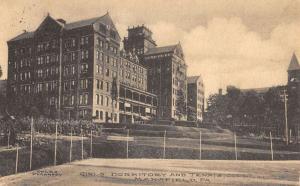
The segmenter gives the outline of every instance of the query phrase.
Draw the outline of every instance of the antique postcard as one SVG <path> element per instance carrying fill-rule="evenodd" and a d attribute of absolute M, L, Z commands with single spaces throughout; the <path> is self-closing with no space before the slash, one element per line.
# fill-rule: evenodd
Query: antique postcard
<path fill-rule="evenodd" d="M 143 185 L 163 186 L 184 185 L 221 186 L 225 185 L 238 186 L 300 185 L 300 0 L 104 0 L 14 0 L 0 0 L 1 27 L 0 42 L 0 185 L 16 186 L 33 185 L 99 185 L 104 186 Z"/>

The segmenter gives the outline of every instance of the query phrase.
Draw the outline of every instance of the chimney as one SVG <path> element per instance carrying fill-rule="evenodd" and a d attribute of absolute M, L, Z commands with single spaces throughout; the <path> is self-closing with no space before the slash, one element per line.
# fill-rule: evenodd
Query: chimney
<path fill-rule="evenodd" d="M 222 95 L 222 88 L 219 88 L 219 95 Z"/>
<path fill-rule="evenodd" d="M 61 19 L 57 19 L 57 21 L 63 24 L 66 24 L 66 21 L 65 20 L 60 18 Z"/>

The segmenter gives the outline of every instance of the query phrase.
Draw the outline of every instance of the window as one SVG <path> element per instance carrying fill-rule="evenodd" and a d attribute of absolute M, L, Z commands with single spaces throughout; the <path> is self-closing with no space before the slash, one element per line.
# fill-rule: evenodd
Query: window
<path fill-rule="evenodd" d="M 100 60 L 104 61 L 104 56 L 102 52 L 99 53 L 99 58 Z"/>
<path fill-rule="evenodd" d="M 100 59 L 100 52 L 98 51 L 96 51 L 96 59 Z"/>
<path fill-rule="evenodd" d="M 102 121 L 103 117 L 103 111 L 100 111 L 100 118 Z"/>
<path fill-rule="evenodd" d="M 81 79 L 80 82 L 80 88 L 83 89 L 87 89 L 88 87 L 88 80 L 86 79 Z"/>
<path fill-rule="evenodd" d="M 108 78 L 110 74 L 109 69 L 106 69 L 106 75 Z"/>
<path fill-rule="evenodd" d="M 88 54 L 89 56 L 88 51 L 89 50 L 85 51 L 85 59 L 88 59 Z"/>
<path fill-rule="evenodd" d="M 71 90 L 73 90 L 75 89 L 75 80 L 71 80 L 71 88 L 70 86 Z"/>
<path fill-rule="evenodd" d="M 84 36 L 82 37 L 81 38 L 81 45 L 88 44 L 89 40 L 89 37 L 88 36 Z"/>
<path fill-rule="evenodd" d="M 69 88 L 69 82 L 67 81 L 65 82 L 64 83 L 64 89 L 66 92 Z"/>
<path fill-rule="evenodd" d="M 72 75 L 76 74 L 75 73 L 75 66 L 73 64 L 71 70 L 72 68 Z"/>
<path fill-rule="evenodd" d="M 100 95 L 100 104 L 103 105 L 103 95 Z"/>
<path fill-rule="evenodd" d="M 100 82 L 97 78 L 96 83 L 96 84 L 98 91 L 100 88 Z"/>
<path fill-rule="evenodd" d="M 106 82 L 106 91 L 109 92 L 109 82 Z"/>
<path fill-rule="evenodd" d="M 103 90 L 103 81 L 100 81 L 100 89 Z"/>
<path fill-rule="evenodd" d="M 76 56 L 75 52 L 72 52 L 72 56 L 71 60 L 74 61 L 76 59 L 75 54 Z"/>
<path fill-rule="evenodd" d="M 84 96 L 84 104 L 88 104 L 88 93 L 85 93 Z"/>
<path fill-rule="evenodd" d="M 96 102 L 98 106 L 100 102 L 99 96 L 100 95 L 96 94 Z"/>
<path fill-rule="evenodd" d="M 96 42 L 97 45 L 100 45 L 100 41 L 101 41 L 99 37 L 97 37 Z"/>
<path fill-rule="evenodd" d="M 87 73 L 88 69 L 88 64 L 84 63 L 85 64 L 81 64 L 81 73 Z"/>
<path fill-rule="evenodd" d="M 100 111 L 96 110 L 96 116 L 97 120 L 99 117 L 99 112 Z"/>
<path fill-rule="evenodd" d="M 83 104 L 83 96 L 84 95 L 80 94 L 79 99 L 79 104 Z"/>
<path fill-rule="evenodd" d="M 111 38 L 116 39 L 116 35 L 115 31 L 111 30 L 110 33 Z"/>
<path fill-rule="evenodd" d="M 109 56 L 106 56 L 106 63 L 109 64 L 110 60 Z"/>
<path fill-rule="evenodd" d="M 106 96 L 106 106 L 109 106 L 109 98 L 110 97 Z"/>
<path fill-rule="evenodd" d="M 76 42 L 75 38 L 72 38 L 72 47 L 75 47 L 76 43 L 74 42 Z"/>
<path fill-rule="evenodd" d="M 106 32 L 107 30 L 105 25 L 101 24 L 100 24 L 99 28 L 100 32 L 101 32 L 105 34 L 106 34 Z"/>
<path fill-rule="evenodd" d="M 96 73 L 99 73 L 99 65 L 96 65 Z"/>
<path fill-rule="evenodd" d="M 84 51 L 81 51 L 81 59 L 84 59 Z"/>

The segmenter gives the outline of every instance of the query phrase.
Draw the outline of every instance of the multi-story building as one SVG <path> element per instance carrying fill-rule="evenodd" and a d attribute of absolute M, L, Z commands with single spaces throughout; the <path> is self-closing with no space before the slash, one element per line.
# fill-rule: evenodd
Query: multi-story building
<path fill-rule="evenodd" d="M 155 95 L 151 93 L 147 92 L 147 69 L 139 63 L 139 60 L 137 56 L 130 53 L 126 53 L 123 51 L 121 51 L 121 58 L 119 71 L 120 85 L 119 98 L 120 104 L 119 108 L 120 122 L 127 122 L 127 121 L 131 122 L 144 120 L 148 120 L 155 116 L 156 114 L 157 99 Z"/>
<path fill-rule="evenodd" d="M 131 58 L 124 58 L 124 55 L 120 56 L 120 37 L 112 20 L 108 13 L 100 17 L 69 23 L 62 19 L 54 19 L 49 14 L 34 32 L 25 32 L 18 36 L 8 41 L 8 90 L 9 98 L 12 102 L 21 98 L 42 107 L 44 113 L 49 113 L 63 118 L 86 119 L 93 119 L 98 122 L 110 121 L 119 122 L 119 100 L 118 95 L 121 90 L 132 90 L 142 97 L 146 96 L 152 103 L 145 102 L 143 99 L 135 100 L 131 110 L 125 113 L 133 118 L 133 115 L 146 115 L 138 112 L 145 110 L 150 110 L 151 116 L 155 115 L 156 96 L 147 92 L 146 87 L 147 70 Z M 123 61 L 127 61 L 130 66 L 124 68 Z M 131 81 L 123 77 L 129 72 Z M 137 104 L 139 107 L 138 111 L 134 109 Z M 121 105 L 125 102 L 120 97 Z M 128 100 L 134 99 L 129 97 Z"/>
<path fill-rule="evenodd" d="M 157 95 L 158 97 L 158 108 L 157 117 L 160 119 L 173 119 L 186 120 L 187 85 L 187 81 L 186 76 L 187 66 L 184 59 L 184 55 L 180 43 L 173 45 L 161 47 L 156 47 L 156 43 L 152 38 L 152 32 L 144 26 L 139 26 L 128 29 L 128 37 L 124 37 L 124 49 L 129 52 L 136 54 L 139 58 L 142 64 L 146 66 L 148 70 L 148 91 Z"/>
<path fill-rule="evenodd" d="M 188 94 L 188 99 L 187 103 L 188 107 L 188 120 L 193 121 L 203 121 L 204 105 L 204 86 L 203 81 L 201 76 L 191 76 L 187 78 Z"/>

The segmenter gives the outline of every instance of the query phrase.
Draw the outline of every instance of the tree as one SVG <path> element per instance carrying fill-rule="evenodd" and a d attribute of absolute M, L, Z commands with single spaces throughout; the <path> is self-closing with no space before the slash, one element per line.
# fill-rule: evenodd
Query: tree
<path fill-rule="evenodd" d="M 1 66 L 0 67 L 0 79 L 2 77 L 3 73 Z"/>
<path fill-rule="evenodd" d="M 280 135 L 279 131 L 280 132 L 283 132 L 284 130 L 284 103 L 282 99 L 281 100 L 282 88 L 280 87 L 272 87 L 274 88 L 270 88 L 264 95 L 265 105 L 265 114 L 264 123 L 268 126 L 270 126 L 276 129 L 278 133 L 276 134 Z"/>
<path fill-rule="evenodd" d="M 187 112 L 188 118 L 186 118 L 190 121 L 197 121 L 197 112 L 196 108 L 191 106 L 187 106 Z"/>
<path fill-rule="evenodd" d="M 114 111 L 114 101 L 118 102 L 117 101 L 118 96 L 117 81 L 116 77 L 115 76 L 113 79 L 111 91 L 112 105 L 112 117 L 111 119 L 113 123 L 114 119 L 114 114 L 115 116 Z"/>
<path fill-rule="evenodd" d="M 205 123 L 220 124 L 225 124 L 227 123 L 228 109 L 228 100 L 227 96 L 218 94 L 212 94 L 214 95 L 210 95 L 207 102 L 207 111 L 205 119 Z"/>
<path fill-rule="evenodd" d="M 176 114 L 179 120 L 181 120 L 181 118 L 185 116 L 187 113 L 186 101 L 184 93 L 182 89 L 179 89 L 177 92 L 176 108 Z"/>

